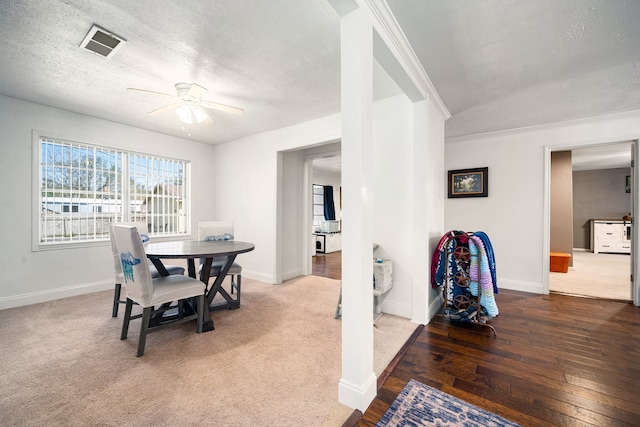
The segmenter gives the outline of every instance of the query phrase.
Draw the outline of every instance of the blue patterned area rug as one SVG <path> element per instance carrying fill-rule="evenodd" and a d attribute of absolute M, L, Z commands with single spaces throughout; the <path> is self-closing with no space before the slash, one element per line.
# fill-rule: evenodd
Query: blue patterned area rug
<path fill-rule="evenodd" d="M 470 404 L 446 393 L 413 380 L 410 380 L 387 411 L 377 423 L 375 427 L 410 426 L 436 426 L 447 427 L 451 426 L 480 427 L 521 427 L 518 425 L 500 416 Z"/>

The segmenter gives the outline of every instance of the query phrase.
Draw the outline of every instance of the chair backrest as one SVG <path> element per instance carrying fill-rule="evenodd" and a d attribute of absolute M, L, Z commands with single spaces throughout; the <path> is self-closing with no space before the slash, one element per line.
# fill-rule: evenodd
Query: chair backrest
<path fill-rule="evenodd" d="M 140 235 L 142 240 L 143 244 L 147 243 L 150 239 L 149 236 L 148 225 L 143 221 L 140 221 L 136 222 L 126 222 L 116 223 L 119 225 L 123 225 L 132 226 L 136 227 L 136 228 Z"/>
<path fill-rule="evenodd" d="M 110 239 L 112 251 L 115 277 L 115 283 L 120 284 L 124 281 L 124 279 L 120 262 L 120 257 L 118 251 L 117 244 L 116 246 L 115 231 L 112 224 L 109 228 Z"/>
<path fill-rule="evenodd" d="M 142 242 L 145 243 L 149 241 L 148 230 L 147 226 L 145 222 L 122 222 L 118 223 L 113 223 L 109 228 L 110 238 L 113 258 L 115 278 L 115 283 L 122 283 L 124 279 L 120 263 L 120 257 L 116 245 L 112 227 L 114 225 L 121 225 L 134 226 L 138 231 L 141 237 Z"/>
<path fill-rule="evenodd" d="M 207 240 L 234 240 L 234 227 L 233 222 L 225 221 L 202 221 L 198 223 L 198 240 L 202 241 Z"/>
<path fill-rule="evenodd" d="M 117 225 L 112 225 L 111 229 L 115 238 L 116 246 L 124 279 L 124 284 L 127 292 L 127 296 L 145 307 L 150 302 L 153 291 L 152 279 L 146 259 L 147 259 L 140 234 L 135 226 Z"/>

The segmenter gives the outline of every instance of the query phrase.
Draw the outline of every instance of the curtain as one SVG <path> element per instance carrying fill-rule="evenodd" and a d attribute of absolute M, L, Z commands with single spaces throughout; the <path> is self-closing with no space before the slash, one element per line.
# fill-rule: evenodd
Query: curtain
<path fill-rule="evenodd" d="M 324 202 L 324 216 L 325 220 L 335 220 L 335 211 L 333 193 L 333 186 L 323 186 Z"/>

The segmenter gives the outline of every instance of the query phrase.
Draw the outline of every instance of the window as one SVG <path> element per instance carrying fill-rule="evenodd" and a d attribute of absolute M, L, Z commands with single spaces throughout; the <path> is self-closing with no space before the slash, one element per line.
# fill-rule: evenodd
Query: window
<path fill-rule="evenodd" d="M 317 229 L 321 226 L 324 219 L 324 186 L 320 185 L 313 184 L 313 224 L 314 230 Z"/>
<path fill-rule="evenodd" d="M 187 234 L 188 204 L 187 183 L 189 162 L 117 150 L 109 148 L 43 137 L 37 137 L 39 159 L 38 178 L 35 182 L 39 183 L 39 221 L 38 246 L 108 240 L 108 227 L 111 222 L 132 221 L 143 221 L 147 223 L 151 234 L 165 236 Z"/>

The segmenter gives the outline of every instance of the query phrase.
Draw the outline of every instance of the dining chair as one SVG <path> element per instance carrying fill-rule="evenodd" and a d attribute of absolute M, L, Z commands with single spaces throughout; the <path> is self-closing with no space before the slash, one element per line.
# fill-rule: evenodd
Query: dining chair
<path fill-rule="evenodd" d="M 110 236 L 114 266 L 115 280 L 115 284 L 112 311 L 112 317 L 117 317 L 120 303 L 125 305 L 126 301 L 121 299 L 121 292 L 123 280 L 123 274 L 120 266 L 119 255 L 115 246 L 115 243 L 110 228 Z M 117 224 L 132 226 L 136 227 L 141 237 L 143 244 L 148 242 L 150 239 L 148 233 L 148 225 L 144 222 L 122 222 Z M 185 268 L 177 265 L 165 265 L 170 275 L 183 275 L 185 271 Z M 152 278 L 157 278 L 162 276 L 151 262 L 147 261 Z"/>
<path fill-rule="evenodd" d="M 198 224 L 198 240 L 202 241 L 209 240 L 234 240 L 234 226 L 233 222 L 227 221 L 200 221 Z M 237 292 L 237 301 L 240 302 L 241 279 L 242 271 L 242 266 L 234 261 L 227 274 L 231 279 L 231 284 L 230 293 L 234 294 L 234 288 Z M 227 257 L 219 257 L 213 259 L 209 277 L 214 277 L 219 275 Z M 201 269 L 205 259 L 200 259 Z"/>
<path fill-rule="evenodd" d="M 135 226 L 119 225 L 110 226 L 116 244 L 124 280 L 126 295 L 126 302 L 121 337 L 121 341 L 127 338 L 130 321 L 133 319 L 142 318 L 137 351 L 138 358 L 144 354 L 147 334 L 151 333 L 169 326 L 197 319 L 197 332 L 201 334 L 202 328 L 205 298 L 205 284 L 198 280 L 185 275 L 172 275 L 153 278 L 146 262 L 146 255 L 140 234 Z M 132 315 L 132 308 L 135 301 L 143 310 L 141 314 Z M 170 306 L 173 301 L 178 301 L 177 314 L 168 316 L 177 306 Z M 197 308 L 193 307 L 191 299 L 197 300 Z"/>

